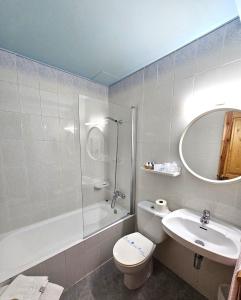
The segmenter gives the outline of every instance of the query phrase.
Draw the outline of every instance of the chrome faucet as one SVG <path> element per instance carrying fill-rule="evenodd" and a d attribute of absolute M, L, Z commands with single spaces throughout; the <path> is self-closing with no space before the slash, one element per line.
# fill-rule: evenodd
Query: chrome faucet
<path fill-rule="evenodd" d="M 124 193 L 118 190 L 115 190 L 113 194 L 111 205 L 111 208 L 114 208 L 115 206 L 116 201 L 118 198 L 125 199 L 125 197 L 126 197 Z"/>
<path fill-rule="evenodd" d="M 210 211 L 206 209 L 204 209 L 203 212 L 202 217 L 201 215 L 200 221 L 202 225 L 207 224 L 209 223 L 210 217 Z"/>

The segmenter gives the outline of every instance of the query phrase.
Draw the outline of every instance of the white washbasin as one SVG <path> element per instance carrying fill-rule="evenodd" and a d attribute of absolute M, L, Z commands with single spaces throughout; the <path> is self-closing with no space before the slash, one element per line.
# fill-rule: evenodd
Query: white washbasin
<path fill-rule="evenodd" d="M 197 253 L 214 261 L 227 265 L 234 265 L 239 255 L 240 251 L 241 230 L 229 224 L 211 217 L 209 223 L 203 226 L 200 222 L 201 213 L 196 212 L 188 209 L 179 209 L 165 216 L 162 221 L 164 229 L 168 235 L 184 246 Z"/>

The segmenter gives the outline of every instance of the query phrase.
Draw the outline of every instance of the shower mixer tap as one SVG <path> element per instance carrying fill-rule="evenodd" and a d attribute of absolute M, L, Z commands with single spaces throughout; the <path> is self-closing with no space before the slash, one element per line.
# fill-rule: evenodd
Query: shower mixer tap
<path fill-rule="evenodd" d="M 114 196 L 115 194 L 116 198 L 120 198 L 125 199 L 125 194 L 122 192 L 118 190 L 117 189 L 114 193 Z"/>
<path fill-rule="evenodd" d="M 115 190 L 113 194 L 111 205 L 111 208 L 114 208 L 115 206 L 116 201 L 118 198 L 125 199 L 126 195 L 122 192 L 118 190 Z"/>

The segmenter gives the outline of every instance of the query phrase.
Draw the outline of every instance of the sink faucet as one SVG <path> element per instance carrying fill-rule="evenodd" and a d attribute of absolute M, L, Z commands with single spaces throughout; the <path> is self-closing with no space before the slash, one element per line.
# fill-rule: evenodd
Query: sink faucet
<path fill-rule="evenodd" d="M 203 212 L 202 217 L 201 215 L 200 221 L 202 225 L 207 224 L 209 223 L 210 217 L 210 211 L 206 209 L 204 209 Z"/>

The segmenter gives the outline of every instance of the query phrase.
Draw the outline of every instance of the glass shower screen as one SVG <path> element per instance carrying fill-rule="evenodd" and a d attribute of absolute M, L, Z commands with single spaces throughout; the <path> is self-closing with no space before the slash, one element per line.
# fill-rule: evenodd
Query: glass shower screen
<path fill-rule="evenodd" d="M 82 184 L 84 237 L 88 236 L 130 214 L 131 175 L 131 109 L 100 100 L 84 97 L 80 97 L 79 102 L 80 134 L 81 156 Z"/>

